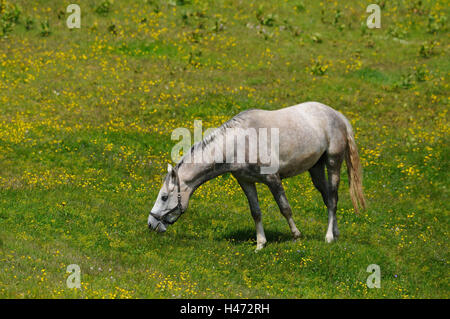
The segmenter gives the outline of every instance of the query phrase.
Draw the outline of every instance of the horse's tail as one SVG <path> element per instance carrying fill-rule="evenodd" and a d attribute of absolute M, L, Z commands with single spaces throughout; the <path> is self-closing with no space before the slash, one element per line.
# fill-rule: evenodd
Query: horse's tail
<path fill-rule="evenodd" d="M 353 130 L 351 125 L 347 119 L 345 119 L 346 126 L 347 130 L 347 145 L 346 156 L 345 156 L 347 168 L 349 182 L 350 196 L 356 213 L 359 213 L 359 206 L 364 210 L 366 206 L 365 199 L 363 191 L 362 178 L 363 180 L 362 169 L 357 148 L 354 137 Z"/>

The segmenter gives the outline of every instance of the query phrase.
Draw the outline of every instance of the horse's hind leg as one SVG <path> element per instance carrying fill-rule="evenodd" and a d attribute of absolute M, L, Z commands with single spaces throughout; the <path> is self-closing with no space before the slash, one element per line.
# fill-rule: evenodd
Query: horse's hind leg
<path fill-rule="evenodd" d="M 320 159 L 313 167 L 309 169 L 309 172 L 313 183 L 315 187 L 321 194 L 325 205 L 328 206 L 328 185 L 325 173 L 325 159 L 326 155 L 325 155 L 320 158 Z"/>
<path fill-rule="evenodd" d="M 301 235 L 300 231 L 298 230 L 292 217 L 292 210 L 287 199 L 280 177 L 276 177 L 271 179 L 267 184 L 275 199 L 278 205 L 281 212 L 286 219 L 289 225 L 291 231 L 293 235 L 294 239 L 298 239 Z"/>
<path fill-rule="evenodd" d="M 328 191 L 328 227 L 325 239 L 327 242 L 331 242 L 335 240 L 339 235 L 337 224 L 336 214 L 338 198 L 338 190 L 340 179 L 340 171 L 344 156 L 343 157 L 343 153 L 333 155 L 326 155 L 325 161 L 327 169 L 328 177 L 328 183 L 327 187 Z"/>
<path fill-rule="evenodd" d="M 259 204 L 255 183 L 251 183 L 243 181 L 236 179 L 243 190 L 248 200 L 252 216 L 254 220 L 256 228 L 257 238 L 257 251 L 263 248 L 266 242 L 266 239 L 263 227 L 262 220 L 262 216 Z"/>

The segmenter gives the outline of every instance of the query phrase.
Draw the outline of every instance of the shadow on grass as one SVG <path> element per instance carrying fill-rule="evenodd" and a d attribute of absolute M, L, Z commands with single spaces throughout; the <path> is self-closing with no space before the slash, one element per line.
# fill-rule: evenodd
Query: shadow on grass
<path fill-rule="evenodd" d="M 233 242 L 237 244 L 250 241 L 256 241 L 256 234 L 255 229 L 247 228 L 245 229 L 233 230 L 215 238 L 215 240 L 228 240 Z M 292 235 L 288 232 L 281 232 L 277 231 L 265 230 L 266 238 L 268 242 L 283 242 L 290 241 L 293 239 Z"/>
<path fill-rule="evenodd" d="M 256 242 L 256 233 L 255 229 L 249 228 L 243 228 L 245 229 L 234 230 L 220 235 L 215 237 L 215 240 L 228 240 L 237 244 L 250 241 Z M 286 232 L 281 231 L 265 230 L 266 238 L 268 243 L 273 242 L 280 242 L 278 243 L 284 242 L 293 241 L 293 237 L 288 229 Z M 298 240 L 301 242 L 306 242 L 310 241 L 323 242 L 325 241 L 325 232 L 307 232 L 303 231 L 301 236 Z M 346 237 L 340 236 L 336 242 L 341 242 L 346 240 Z"/>

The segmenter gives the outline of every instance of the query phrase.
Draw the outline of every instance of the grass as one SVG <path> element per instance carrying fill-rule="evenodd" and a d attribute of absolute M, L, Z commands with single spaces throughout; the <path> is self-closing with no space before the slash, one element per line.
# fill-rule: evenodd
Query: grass
<path fill-rule="evenodd" d="M 1 1 L 0 62 L 0 297 L 7 298 L 424 298 L 449 298 L 449 212 L 448 31 L 446 21 L 449 12 L 445 1 L 388 1 L 382 8 L 382 28 L 370 30 L 360 26 L 369 15 L 364 11 L 370 2 L 228 1 L 78 1 L 82 14 L 81 29 L 68 30 L 64 4 L 57 0 L 21 1 Z M 189 211 L 163 235 L 147 231 L 146 220 L 169 162 L 172 145 L 171 131 L 179 126 L 192 129 L 194 119 L 202 119 L 204 128 L 216 127 L 240 111 L 250 108 L 276 109 L 310 100 L 320 101 L 342 111 L 353 123 L 364 169 L 364 184 L 369 206 L 367 212 L 357 215 L 352 211 L 346 174 L 343 169 L 338 214 L 341 238 L 331 245 L 324 242 L 327 218 L 321 198 L 306 174 L 284 181 L 298 227 L 304 236 L 300 241 L 292 242 L 288 227 L 266 187 L 258 185 L 268 246 L 255 255 L 255 230 L 244 195 L 233 178 L 227 174 L 202 186 L 191 199 Z M 67 265 L 80 265 L 82 286 L 79 290 L 66 288 Z M 381 289 L 369 289 L 366 284 L 370 263 L 381 267 Z"/>

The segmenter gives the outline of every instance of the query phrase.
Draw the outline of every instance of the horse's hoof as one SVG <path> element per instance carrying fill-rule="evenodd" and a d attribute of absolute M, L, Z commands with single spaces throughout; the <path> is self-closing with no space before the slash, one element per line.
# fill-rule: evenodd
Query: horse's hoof
<path fill-rule="evenodd" d="M 255 250 L 255 252 L 257 252 L 263 249 L 264 248 L 264 244 L 257 244 L 257 246 Z"/>
<path fill-rule="evenodd" d="M 325 237 L 325 241 L 328 243 L 331 243 L 336 240 L 332 235 L 328 235 Z"/>
<path fill-rule="evenodd" d="M 293 235 L 293 241 L 296 241 L 302 237 L 301 233 L 299 232 L 294 234 Z"/>

